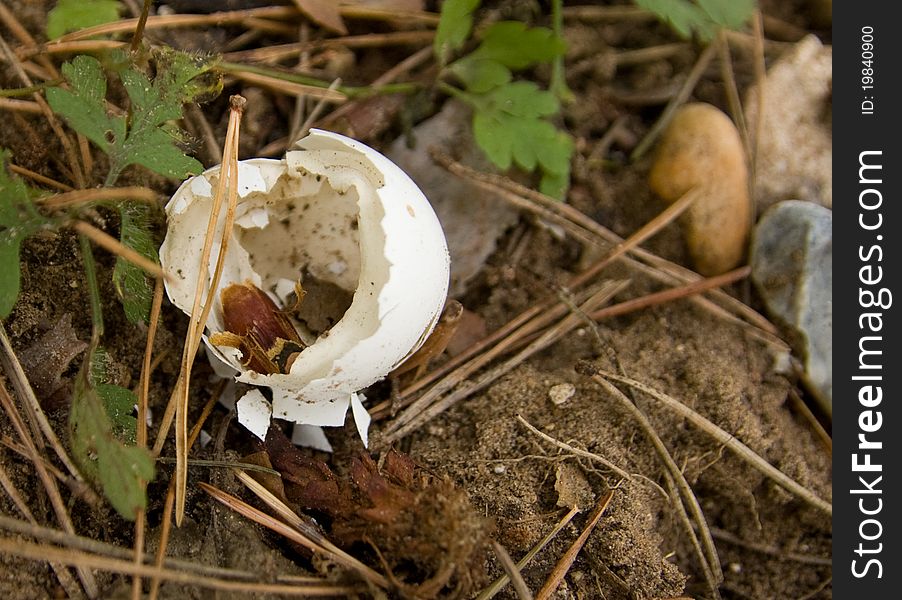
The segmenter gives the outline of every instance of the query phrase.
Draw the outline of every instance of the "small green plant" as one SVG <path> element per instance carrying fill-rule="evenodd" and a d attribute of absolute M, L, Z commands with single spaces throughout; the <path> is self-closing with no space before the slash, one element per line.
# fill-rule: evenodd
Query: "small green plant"
<path fill-rule="evenodd" d="M 204 77 L 211 70 L 211 62 L 185 53 L 161 49 L 155 56 L 156 76 L 152 79 L 126 61 L 123 55 L 114 55 L 112 63 L 130 100 L 128 114 L 112 114 L 106 106 L 107 78 L 100 62 L 91 56 L 79 56 L 62 66 L 62 71 L 71 89 L 53 88 L 47 90 L 48 104 L 76 131 L 84 135 L 108 156 L 109 166 L 105 186 L 113 185 L 127 166 L 137 164 L 170 178 L 181 179 L 200 172 L 202 165 L 195 159 L 185 155 L 179 146 L 184 140 L 184 135 L 172 122 L 182 117 L 182 105 L 202 95 L 218 92 L 218 81 Z M 152 293 L 145 274 L 140 268 L 119 257 L 113 275 L 115 286 L 130 322 L 145 321 L 149 315 Z M 148 227 L 149 213 L 147 207 L 131 202 L 121 202 L 116 204 L 120 219 L 120 242 L 152 260 L 157 260 L 155 243 Z"/>
<path fill-rule="evenodd" d="M 656 14 L 662 21 L 666 22 L 681 36 L 687 39 L 695 35 L 704 41 L 711 41 L 721 28 L 738 29 L 746 23 L 755 9 L 755 0 L 634 0 L 637 5 Z"/>
<path fill-rule="evenodd" d="M 473 110 L 473 129 L 476 143 L 498 168 L 505 170 L 515 165 L 527 171 L 542 170 L 541 192 L 562 199 L 568 189 L 573 145 L 572 138 L 548 119 L 558 113 L 560 106 L 558 96 L 530 81 L 514 81 L 514 72 L 559 59 L 566 49 L 563 41 L 554 31 L 543 27 L 527 27 L 524 23 L 513 21 L 496 22 L 483 30 L 479 45 L 470 54 L 451 60 L 465 45 L 473 29 L 473 13 L 480 4 L 479 0 L 446 0 L 443 4 L 434 44 L 434 52 L 439 63 L 444 67 L 443 76 L 462 86 L 441 82 L 440 88 L 469 105 Z"/>
<path fill-rule="evenodd" d="M 81 55 L 61 67 L 69 89 L 58 87 L 46 89 L 47 100 L 53 111 L 105 153 L 110 163 L 104 186 L 113 186 L 129 165 L 140 165 L 166 177 L 181 179 L 201 171 L 201 164 L 180 150 L 185 135 L 172 123 L 182 116 L 182 104 L 219 91 L 218 81 L 203 77 L 211 70 L 211 62 L 177 51 L 161 50 L 153 55 L 156 76 L 149 77 L 122 53 L 110 55 L 109 68 L 117 75 L 130 101 L 126 111 L 115 111 L 107 102 L 108 78 L 99 60 Z M 87 477 L 99 485 L 114 508 L 124 517 L 132 520 L 145 505 L 145 486 L 154 476 L 154 462 L 149 452 L 135 445 L 136 419 L 131 415 L 137 400 L 130 390 L 109 384 L 105 368 L 105 354 L 100 346 L 104 324 L 93 252 L 87 238 L 80 239 L 95 332 L 83 366 L 76 379 L 70 414 L 70 436 L 74 458 Z M 6 318 L 13 310 L 20 288 L 19 258 L 22 241 L 42 229 L 56 229 L 79 217 L 79 208 L 67 209 L 46 217 L 32 201 L 41 194 L 5 171 L 6 152 L 0 150 L 0 318 Z M 153 292 L 144 271 L 119 256 L 113 271 L 113 283 L 130 322 L 148 320 Z M 120 214 L 120 242 L 151 260 L 157 260 L 157 245 L 150 228 L 151 207 L 130 201 L 119 201 L 110 206 Z"/>

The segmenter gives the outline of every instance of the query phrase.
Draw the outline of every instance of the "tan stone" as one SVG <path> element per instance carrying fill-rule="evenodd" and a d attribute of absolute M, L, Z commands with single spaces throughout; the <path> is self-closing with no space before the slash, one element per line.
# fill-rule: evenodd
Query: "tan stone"
<path fill-rule="evenodd" d="M 679 110 L 662 136 L 649 178 L 650 187 L 667 202 L 673 203 L 693 189 L 698 196 L 682 218 L 688 248 L 696 269 L 701 274 L 710 276 L 723 273 L 737 266 L 743 259 L 752 218 L 748 187 L 748 172 L 742 143 L 738 131 L 729 118 L 717 108 L 703 103 L 687 104 Z"/>

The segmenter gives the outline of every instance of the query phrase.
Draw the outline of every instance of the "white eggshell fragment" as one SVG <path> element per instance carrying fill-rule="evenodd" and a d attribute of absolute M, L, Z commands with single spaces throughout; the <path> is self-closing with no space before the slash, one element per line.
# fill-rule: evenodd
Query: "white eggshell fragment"
<path fill-rule="evenodd" d="M 338 134 L 314 130 L 281 160 L 256 158 L 238 163 L 238 203 L 221 280 L 215 293 L 203 340 L 219 373 L 226 364 L 239 381 L 272 389 L 272 416 L 306 425 L 341 426 L 350 405 L 363 440 L 370 419 L 355 393 L 384 377 L 420 347 L 438 320 L 446 298 L 449 279 L 449 257 L 442 229 L 427 199 L 401 169 L 372 148 Z M 224 331 L 220 291 L 231 284 L 250 281 L 282 305 L 292 285 L 306 274 L 353 293 L 353 300 L 342 317 L 301 352 L 287 373 L 261 374 L 243 367 L 238 349 L 212 345 L 208 335 Z M 219 245 L 214 243 L 210 264 L 199 264 L 219 173 L 218 166 L 184 182 L 167 205 L 168 230 L 159 255 L 167 276 L 166 289 L 171 302 L 187 313 L 192 309 L 199 269 L 203 269 L 205 289 L 210 286 Z M 221 240 L 225 207 L 219 217 L 215 239 Z"/>

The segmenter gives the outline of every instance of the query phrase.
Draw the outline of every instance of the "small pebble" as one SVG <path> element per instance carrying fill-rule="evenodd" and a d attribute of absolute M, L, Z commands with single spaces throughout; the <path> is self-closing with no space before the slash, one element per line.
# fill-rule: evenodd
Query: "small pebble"
<path fill-rule="evenodd" d="M 682 217 L 687 246 L 697 272 L 707 276 L 720 274 L 738 266 L 745 252 L 752 214 L 748 188 L 748 173 L 743 145 L 738 131 L 728 116 L 714 106 L 703 103 L 692 103 L 684 106 L 678 111 L 665 131 L 658 146 L 656 159 L 649 175 L 649 184 L 653 191 L 670 204 L 675 202 L 692 190 L 698 195 Z"/>
<path fill-rule="evenodd" d="M 493 472 L 496 474 L 504 474 L 507 470 L 505 465 L 501 464 L 498 464 L 493 467 Z"/>
<path fill-rule="evenodd" d="M 563 383 L 551 387 L 548 392 L 549 399 L 556 405 L 562 405 L 571 399 L 576 394 L 576 389 L 574 385 L 570 383 Z"/>

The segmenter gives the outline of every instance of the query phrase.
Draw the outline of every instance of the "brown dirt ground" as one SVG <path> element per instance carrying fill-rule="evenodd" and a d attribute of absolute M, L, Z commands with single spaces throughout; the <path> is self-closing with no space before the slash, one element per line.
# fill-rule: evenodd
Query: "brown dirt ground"
<path fill-rule="evenodd" d="M 613 398 L 573 368 L 580 359 L 627 374 L 677 398 L 734 435 L 780 469 L 828 500 L 831 494 L 831 458 L 806 421 L 793 411 L 787 398 L 796 383 L 774 372 L 772 351 L 742 328 L 719 320 L 686 300 L 580 329 L 514 370 L 489 388 L 454 407 L 405 440 L 402 447 L 424 468 L 466 490 L 475 511 L 494 523 L 495 537 L 516 560 L 551 529 L 566 511 L 557 503 L 571 499 L 587 510 L 601 494 L 616 486 L 611 504 L 554 598 L 707 598 L 703 578 L 687 538 L 662 490 L 662 466 L 645 434 Z M 787 557 L 792 553 L 829 558 L 831 519 L 784 492 L 692 426 L 640 394 L 635 397 L 694 489 L 710 525 L 745 541 L 776 548 L 773 555 L 729 541 L 716 542 L 726 578 L 721 590 L 724 598 L 830 598 L 830 567 L 810 565 Z M 510 239 L 506 238 L 461 302 L 484 319 L 490 331 L 549 294 L 587 259 L 579 245 L 525 221 L 511 237 L 526 232 L 525 252 L 512 259 Z M 6 326 L 17 352 L 25 350 L 66 314 L 80 340 L 90 338 L 90 317 L 77 239 L 65 230 L 29 239 L 22 253 L 22 295 Z M 307 574 L 310 563 L 275 537 L 222 508 L 199 491 L 189 495 L 188 525 L 174 532 L 170 555 L 267 574 Z M 646 162 L 628 166 L 616 144 L 608 164 L 576 164 L 571 203 L 622 235 L 630 233 L 661 209 L 646 189 Z M 577 137 L 595 141 L 618 116 L 625 116 L 629 131 L 641 138 L 661 106 L 627 106 L 611 101 L 611 82 L 595 71 L 571 84 L 580 98 L 568 111 L 566 120 Z M 111 257 L 97 250 L 106 321 L 106 341 L 118 385 L 134 385 L 143 355 L 144 329 L 127 323 L 110 284 Z M 53 139 L 38 119 L 13 115 L 0 121 L 0 145 L 11 150 L 17 164 L 52 174 Z M 53 597 L 62 592 L 46 565 L 0 555 L 0 596 L 14 600 Z M 160 412 L 177 373 L 185 317 L 167 305 L 155 350 L 164 356 L 153 377 L 151 397 L 153 409 Z M 71 500 L 75 528 L 84 535 L 130 547 L 132 529 L 109 509 Z M 215 440 L 196 454 L 200 458 L 236 459 L 255 447 L 223 410 L 217 410 L 207 428 Z M 6 447 L 0 447 L 1 463 L 41 522 L 52 523 L 52 514 L 30 464 Z M 694 53 L 618 73 L 616 87 L 634 91 L 651 90 L 691 67 Z M 586 520 L 581 514 L 524 571 L 525 582 L 536 591 Z M 604 457 L 639 477 L 622 483 L 604 467 L 564 452 L 537 438 L 516 420 L 517 414 L 555 438 Z M 660 26 L 646 25 L 644 29 L 613 24 L 605 26 L 599 40 L 610 46 L 641 47 L 673 38 Z M 686 258 L 679 227 L 674 224 L 646 246 L 672 261 Z M 169 465 L 160 465 L 161 476 L 150 488 L 149 539 L 154 548 Z M 190 482 L 206 481 L 242 496 L 240 485 L 223 470 L 194 469 Z M 198 409 L 213 391 L 210 370 L 198 360 L 192 393 Z M 698 87 L 695 98 L 724 106 L 723 93 L 714 70 Z M 44 13 L 38 3 L 14 3 L 25 26 L 39 32 Z M 351 430 L 334 432 L 336 472 L 355 447 Z M 66 431 L 66 389 L 48 409 L 56 431 Z M 107 598 L 127 598 L 128 581 L 100 574 Z M 766 3 L 781 7 L 772 13 L 803 27 L 806 23 L 796 3 Z M 572 382 L 577 393 L 562 406 L 548 400 L 549 387 Z M 185 586 L 163 585 L 163 598 L 202 598 L 210 594 Z M 641 277 L 618 300 L 658 289 Z M 79 367 L 77 362 L 45 367 L 61 371 L 64 384 Z M 485 566 L 489 578 L 502 574 L 497 560 L 486 551 Z M 756 300 L 746 284 L 729 291 L 754 305 Z M 367 59 L 360 62 L 377 75 L 387 59 Z M 115 218 L 100 208 L 95 219 L 115 230 Z M 739 83 L 747 83 L 751 68 L 739 58 Z M 18 514 L 6 495 L 0 495 L 0 512 Z M 0 418 L 0 435 L 15 437 L 7 418 Z M 618 278 L 630 275 L 615 265 L 604 276 Z M 384 385 L 368 396 L 377 401 L 388 393 Z M 589 38 L 581 25 L 568 33 Z M 165 194 L 173 186 L 152 181 Z M 4 88 L 12 85 L 9 73 L 3 75 Z M 515 598 L 509 587 L 498 597 Z M 522 3 L 500 2 L 502 10 Z"/>

